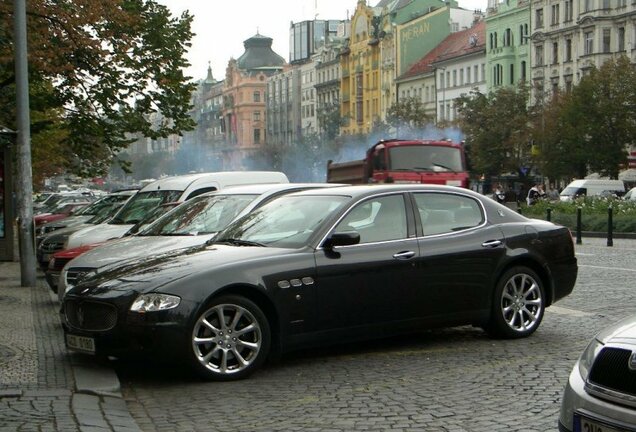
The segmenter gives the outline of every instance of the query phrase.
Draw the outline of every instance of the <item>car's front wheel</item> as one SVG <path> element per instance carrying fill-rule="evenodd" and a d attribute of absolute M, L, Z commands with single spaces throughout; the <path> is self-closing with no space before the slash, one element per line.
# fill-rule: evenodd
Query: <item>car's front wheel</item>
<path fill-rule="evenodd" d="M 523 266 L 518 266 L 509 269 L 498 280 L 495 290 L 490 321 L 486 327 L 487 332 L 495 337 L 512 338 L 519 338 L 531 335 L 539 326 L 542 320 L 545 308 L 545 291 L 540 277 L 530 268 Z"/>
<path fill-rule="evenodd" d="M 198 374 L 209 379 L 222 381 L 240 379 L 250 374 L 261 365 L 267 357 L 270 346 L 271 336 L 269 323 L 264 313 L 255 303 L 248 299 L 240 296 L 228 295 L 213 300 L 196 319 L 192 328 L 190 345 L 191 363 Z"/>

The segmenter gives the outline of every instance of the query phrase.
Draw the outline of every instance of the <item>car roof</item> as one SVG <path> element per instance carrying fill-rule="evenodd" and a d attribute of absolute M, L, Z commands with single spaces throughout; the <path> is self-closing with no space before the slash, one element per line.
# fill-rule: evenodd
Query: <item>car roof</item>
<path fill-rule="evenodd" d="M 313 189 L 295 193 L 293 195 L 335 195 L 357 197 L 361 197 L 380 193 L 401 191 L 406 192 L 430 191 L 437 192 L 450 192 L 467 194 L 476 197 L 484 198 L 483 196 L 471 190 L 463 188 L 451 186 L 428 184 L 373 184 L 371 185 L 355 185 L 343 186 L 336 188 L 330 188 L 326 194 L 325 189 Z"/>
<path fill-rule="evenodd" d="M 272 171 L 229 171 L 227 172 L 212 172 L 191 174 L 172 176 L 157 180 L 143 187 L 140 192 L 152 191 L 160 189 L 163 190 L 185 190 L 193 183 L 200 180 L 205 181 L 228 182 L 237 179 L 245 178 L 248 173 L 256 177 L 253 181 L 283 181 L 287 182 L 287 178 L 283 173 Z"/>
<path fill-rule="evenodd" d="M 218 191 L 208 193 L 203 195 L 226 195 L 249 194 L 262 194 L 268 192 L 276 192 L 299 189 L 335 187 L 348 186 L 343 184 L 329 183 L 283 183 L 281 184 L 255 184 L 231 186 L 225 188 Z"/>

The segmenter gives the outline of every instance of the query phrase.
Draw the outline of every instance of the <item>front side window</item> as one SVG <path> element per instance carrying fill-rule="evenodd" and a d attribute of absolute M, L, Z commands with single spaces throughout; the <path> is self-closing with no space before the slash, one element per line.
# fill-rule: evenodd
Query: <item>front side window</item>
<path fill-rule="evenodd" d="M 374 198 L 358 204 L 339 222 L 335 229 L 335 232 L 350 232 L 354 231 L 360 234 L 360 243 L 368 243 L 403 239 L 407 238 L 407 224 L 404 198 L 402 194 Z"/>
<path fill-rule="evenodd" d="M 433 235 L 442 234 L 460 231 L 476 227 L 482 224 L 485 219 L 479 204 L 475 199 L 466 196 L 441 193 L 416 193 L 415 200 L 424 235 Z"/>
<path fill-rule="evenodd" d="M 264 246 L 287 248 L 300 248 L 307 245 L 307 241 L 324 220 L 342 207 L 350 198 L 342 196 L 320 195 L 302 196 L 284 196 L 270 202 L 253 212 L 232 223 L 215 238 L 215 242 L 221 243 L 242 244 L 252 243 Z"/>

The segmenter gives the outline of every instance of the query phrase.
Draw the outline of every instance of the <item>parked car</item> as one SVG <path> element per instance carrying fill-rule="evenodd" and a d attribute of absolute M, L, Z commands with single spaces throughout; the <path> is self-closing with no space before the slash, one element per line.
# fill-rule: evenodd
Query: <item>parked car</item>
<path fill-rule="evenodd" d="M 80 201 L 76 202 L 59 204 L 57 205 L 47 213 L 36 215 L 33 218 L 34 223 L 36 228 L 42 225 L 64 219 L 72 215 L 76 212 L 86 207 L 92 203 L 88 201 Z"/>
<path fill-rule="evenodd" d="M 61 300 L 65 292 L 76 283 L 78 275 L 91 271 L 98 271 L 102 268 L 117 262 L 148 255 L 150 250 L 154 254 L 167 252 L 173 250 L 203 244 L 234 220 L 260 207 L 271 200 L 286 194 L 309 189 L 342 186 L 337 184 L 317 183 L 288 183 L 286 184 L 266 184 L 229 187 L 217 192 L 209 193 L 196 197 L 162 217 L 136 235 L 123 238 L 103 244 L 96 244 L 90 248 L 75 249 L 78 253 L 70 263 L 62 270 L 58 293 Z M 69 258 L 70 254 L 65 254 L 63 258 Z M 58 260 L 56 268 L 60 265 Z"/>
<path fill-rule="evenodd" d="M 573 368 L 563 394 L 559 423 L 559 432 L 585 431 L 606 432 L 636 431 L 636 315 L 632 315 L 605 329 L 593 338 Z"/>
<path fill-rule="evenodd" d="M 111 207 L 117 203 L 122 203 L 126 201 L 137 192 L 137 189 L 128 189 L 113 192 L 101 198 L 87 206 L 78 210 L 71 215 L 61 220 L 47 223 L 36 227 L 36 243 L 39 244 L 46 235 L 59 229 L 81 224 L 91 219 L 95 216 L 109 212 Z"/>
<path fill-rule="evenodd" d="M 64 248 L 69 235 L 77 230 L 63 230 L 56 235 L 52 235 L 43 242 L 41 248 L 38 247 L 38 261 L 42 255 L 42 259 L 46 262 L 40 262 L 40 266 L 46 265 L 45 276 L 46 280 L 49 286 L 54 292 L 58 293 L 58 297 L 61 299 L 65 291 L 58 291 L 58 285 L 60 274 L 64 265 L 85 252 L 100 246 L 106 242 L 87 244 L 73 248 Z M 180 202 L 163 203 L 151 211 L 139 222 L 130 229 L 129 233 L 140 228 L 148 226 L 158 218 L 175 207 L 181 204 Z M 97 225 L 102 222 L 96 222 L 92 225 Z M 39 253 L 41 249 L 42 254 Z"/>
<path fill-rule="evenodd" d="M 66 293 L 61 310 L 67 346 L 72 350 L 116 356 L 139 350 L 167 357 L 176 354 L 206 379 L 223 380 L 243 378 L 262 365 L 269 355 L 312 345 L 384 337 L 434 326 L 478 325 L 495 337 L 514 338 L 530 336 L 540 325 L 546 308 L 572 291 L 578 273 L 572 237 L 568 229 L 549 222 L 529 219 L 473 191 L 450 186 L 393 184 L 337 187 L 299 192 L 280 197 L 230 224 L 207 244 L 129 261 L 88 277 Z"/>
<path fill-rule="evenodd" d="M 622 197 L 625 200 L 632 201 L 636 201 L 636 187 L 632 188 Z"/>
<path fill-rule="evenodd" d="M 156 207 L 166 202 L 183 202 L 201 194 L 222 189 L 226 187 L 243 184 L 288 183 L 288 180 L 284 173 L 263 171 L 247 171 L 243 172 L 222 172 L 193 174 L 170 177 L 155 181 L 145 186 L 130 200 L 122 208 L 118 214 L 108 223 L 78 231 L 70 236 L 66 248 L 73 248 L 87 244 L 98 243 L 121 237 Z"/>
<path fill-rule="evenodd" d="M 64 249 L 69 236 L 75 232 L 104 223 L 112 218 L 119 210 L 123 206 L 123 202 L 112 204 L 112 207 L 106 209 L 83 223 L 60 229 L 45 235 L 37 245 L 36 252 L 36 258 L 41 269 L 46 270 L 49 264 L 49 261 L 53 254 Z"/>

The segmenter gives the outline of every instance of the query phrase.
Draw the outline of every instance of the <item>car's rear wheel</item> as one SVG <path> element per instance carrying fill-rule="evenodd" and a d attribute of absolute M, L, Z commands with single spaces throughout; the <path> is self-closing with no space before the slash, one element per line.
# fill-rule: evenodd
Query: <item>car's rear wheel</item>
<path fill-rule="evenodd" d="M 490 321 L 486 327 L 487 332 L 495 337 L 510 338 L 518 338 L 530 336 L 539 326 L 542 320 L 545 309 L 545 291 L 540 277 L 530 268 L 523 266 L 518 266 L 509 269 L 499 279 L 495 290 Z"/>
<path fill-rule="evenodd" d="M 248 375 L 258 368 L 266 359 L 270 347 L 271 337 L 270 327 L 267 318 L 260 308 L 252 301 L 244 297 L 231 295 L 217 298 L 212 301 L 196 319 L 192 328 L 190 345 L 191 362 L 196 373 L 206 378 L 220 381 L 240 379 Z"/>

